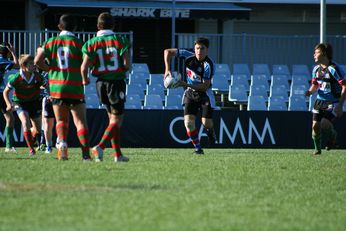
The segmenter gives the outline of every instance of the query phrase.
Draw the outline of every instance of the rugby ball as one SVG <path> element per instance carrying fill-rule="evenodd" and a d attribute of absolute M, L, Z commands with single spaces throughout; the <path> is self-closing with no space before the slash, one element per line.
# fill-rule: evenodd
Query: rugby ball
<path fill-rule="evenodd" d="M 167 75 L 164 79 L 164 84 L 165 88 L 176 88 L 178 87 L 178 83 L 181 78 L 180 74 L 176 75 Z"/>

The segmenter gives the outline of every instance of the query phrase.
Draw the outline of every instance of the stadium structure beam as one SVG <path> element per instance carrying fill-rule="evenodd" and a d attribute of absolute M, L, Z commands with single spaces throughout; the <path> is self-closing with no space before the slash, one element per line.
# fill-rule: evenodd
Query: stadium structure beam
<path fill-rule="evenodd" d="M 320 43 L 325 43 L 326 41 L 326 0 L 320 0 Z"/>

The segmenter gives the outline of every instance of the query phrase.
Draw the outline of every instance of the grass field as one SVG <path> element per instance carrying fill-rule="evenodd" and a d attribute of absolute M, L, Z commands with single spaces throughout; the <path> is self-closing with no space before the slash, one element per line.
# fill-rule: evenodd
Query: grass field
<path fill-rule="evenodd" d="M 345 150 L 326 151 L 320 156 L 313 158 L 310 154 L 312 150 L 268 149 L 206 149 L 204 157 L 191 154 L 192 149 L 122 149 L 131 158 L 129 163 L 114 163 L 109 151 L 107 151 L 104 163 L 82 162 L 79 149 L 69 149 L 70 161 L 58 162 L 55 154 L 38 153 L 35 157 L 26 157 L 27 149 L 20 148 L 17 154 L 0 153 L 0 230 L 16 231 L 79 230 L 206 230 L 345 230 L 346 224 L 346 157 Z"/>

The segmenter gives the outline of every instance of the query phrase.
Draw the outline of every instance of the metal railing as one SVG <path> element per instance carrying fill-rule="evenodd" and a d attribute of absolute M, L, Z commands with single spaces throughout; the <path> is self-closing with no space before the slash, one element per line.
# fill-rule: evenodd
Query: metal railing
<path fill-rule="evenodd" d="M 210 42 L 209 55 L 214 61 L 216 63 L 227 63 L 232 69 L 232 64 L 237 63 L 247 63 L 251 68 L 254 63 L 265 63 L 270 65 L 277 64 L 286 64 L 290 66 L 293 64 L 305 64 L 311 67 L 314 63 L 313 57 L 314 47 L 319 41 L 319 35 L 313 35 L 307 36 L 303 35 L 289 36 L 260 35 L 248 34 L 190 34 L 176 33 L 176 43 L 178 48 L 191 48 L 195 39 L 202 36 L 209 38 Z M 327 42 L 333 45 L 334 55 L 334 59 L 337 63 L 346 64 L 346 36 L 327 36 Z"/>
<path fill-rule="evenodd" d="M 57 31 L 52 31 L 48 30 L 38 31 L 29 31 L 21 30 L 23 31 L 4 30 L 0 30 L 0 41 L 3 42 L 3 41 L 10 42 L 15 48 L 17 54 L 36 54 L 36 48 L 44 43 L 48 39 L 51 37 L 56 36 L 61 32 Z M 76 36 L 85 42 L 95 36 L 97 32 L 75 32 Z M 133 43 L 133 32 L 124 32 L 119 34 L 125 36 L 130 40 L 131 44 Z M 131 46 L 131 58 L 133 54 Z"/>

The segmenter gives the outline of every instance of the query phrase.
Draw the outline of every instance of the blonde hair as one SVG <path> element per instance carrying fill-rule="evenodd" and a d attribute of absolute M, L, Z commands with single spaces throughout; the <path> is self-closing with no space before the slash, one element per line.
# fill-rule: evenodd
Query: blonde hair
<path fill-rule="evenodd" d="M 34 61 L 34 57 L 32 55 L 28 54 L 23 54 L 21 55 L 20 56 L 19 61 L 19 65 L 22 66 L 26 66 L 28 62 L 32 61 L 32 62 Z"/>

